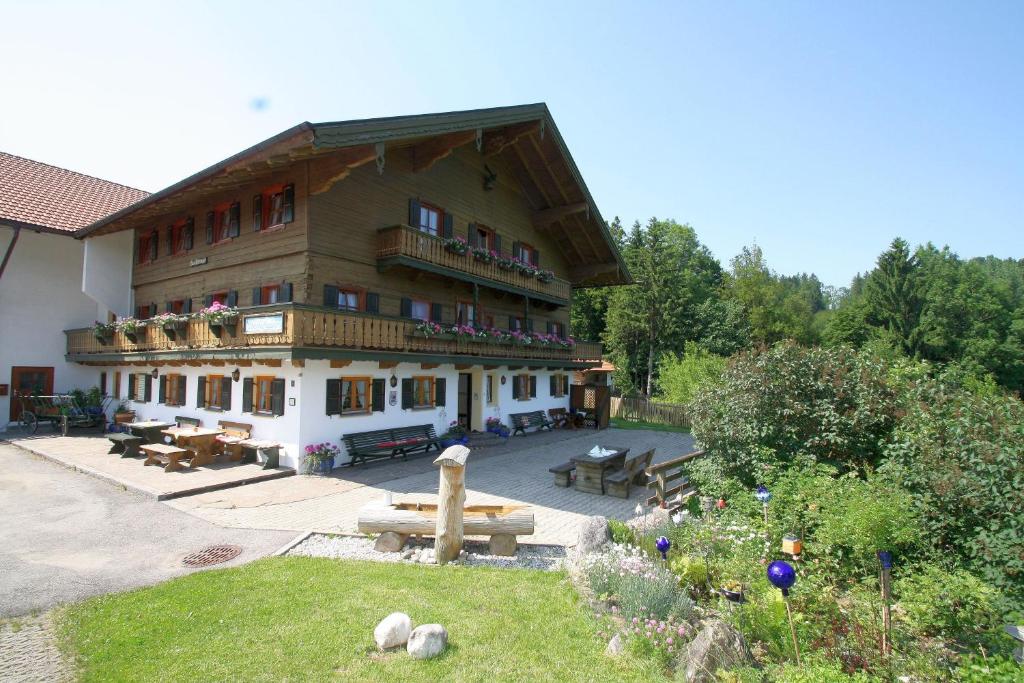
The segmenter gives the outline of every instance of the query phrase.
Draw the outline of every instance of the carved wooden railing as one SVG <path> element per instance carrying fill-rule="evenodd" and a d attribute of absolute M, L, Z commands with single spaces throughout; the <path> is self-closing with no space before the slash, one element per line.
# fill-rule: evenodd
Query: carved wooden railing
<path fill-rule="evenodd" d="M 647 467 L 645 471 L 650 478 L 647 486 L 654 493 L 647 501 L 647 505 L 656 505 L 663 508 L 668 507 L 678 507 L 683 500 L 696 493 L 695 487 L 690 483 L 685 470 L 686 463 L 704 456 L 706 451 L 699 450 L 659 464 Z M 679 495 L 676 501 L 671 500 L 674 495 Z"/>
<path fill-rule="evenodd" d="M 416 331 L 417 321 L 383 316 L 346 312 L 293 304 L 238 309 L 240 314 L 235 326 L 214 331 L 206 321 L 190 319 L 181 329 L 170 332 L 155 326 L 145 326 L 133 340 L 120 330 L 104 341 L 97 340 L 91 327 L 66 331 L 68 354 L 75 357 L 92 354 L 117 354 L 138 352 L 193 351 L 224 349 L 254 349 L 270 347 L 318 347 L 391 352 L 468 356 L 545 361 L 549 360 L 600 363 L 602 350 L 600 343 L 580 342 L 572 347 L 536 344 L 497 344 L 462 338 L 425 337 Z M 245 334 L 246 317 L 271 316 L 282 315 L 281 332 Z"/>
<path fill-rule="evenodd" d="M 488 263 L 476 259 L 470 251 L 463 255 L 446 250 L 442 239 L 407 226 L 400 225 L 382 229 L 378 233 L 377 259 L 382 259 L 401 256 L 462 272 L 532 292 L 536 292 L 567 301 L 571 299 L 572 289 L 570 282 L 556 277 L 548 282 L 542 282 L 538 279 L 513 270 L 504 270 L 496 262 Z"/>

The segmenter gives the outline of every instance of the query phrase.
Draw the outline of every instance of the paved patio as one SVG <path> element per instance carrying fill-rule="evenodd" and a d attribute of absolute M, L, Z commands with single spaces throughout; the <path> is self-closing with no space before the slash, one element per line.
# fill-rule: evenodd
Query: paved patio
<path fill-rule="evenodd" d="M 566 545 L 574 545 L 580 520 L 592 514 L 621 519 L 630 518 L 637 503 L 649 495 L 646 488 L 633 487 L 630 500 L 590 494 L 555 486 L 548 468 L 589 450 L 595 445 L 629 447 L 632 455 L 655 447 L 655 462 L 661 462 L 693 450 L 693 439 L 687 434 L 638 430 L 609 429 L 602 432 L 563 430 L 514 438 L 507 445 L 474 450 L 469 457 L 466 475 L 467 504 L 529 504 L 535 510 L 536 534 L 520 541 Z M 222 526 L 281 530 L 356 533 L 357 512 L 365 503 L 383 499 L 385 490 L 393 492 L 395 501 L 436 502 L 439 475 L 429 455 L 406 461 L 379 462 L 355 468 L 342 468 L 329 477 L 296 477 L 175 499 L 166 504 Z"/>
<path fill-rule="evenodd" d="M 266 471 L 256 464 L 219 463 L 195 469 L 187 468 L 179 472 L 166 473 L 160 466 L 143 466 L 143 458 L 123 458 L 118 455 L 108 453 L 111 443 L 101 435 L 41 436 L 18 438 L 15 432 L 6 435 L 12 444 L 64 466 L 84 472 L 141 494 L 162 500 L 294 475 L 294 469 L 284 467 Z"/>

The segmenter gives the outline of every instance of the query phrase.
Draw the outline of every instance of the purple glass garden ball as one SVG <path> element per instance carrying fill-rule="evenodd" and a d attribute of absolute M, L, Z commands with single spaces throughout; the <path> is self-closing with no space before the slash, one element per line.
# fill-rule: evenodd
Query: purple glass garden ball
<path fill-rule="evenodd" d="M 885 551 L 878 551 L 877 555 L 881 565 L 883 569 L 891 569 L 893 565 L 893 560 L 891 552 Z"/>
<path fill-rule="evenodd" d="M 796 574 L 794 569 L 791 565 L 784 561 L 778 560 L 771 563 L 767 569 L 767 578 L 773 585 L 781 590 L 785 596 L 788 594 L 788 590 L 793 586 L 796 580 Z"/>
<path fill-rule="evenodd" d="M 669 539 L 664 536 L 660 536 L 656 541 L 655 546 L 657 550 L 661 553 L 663 559 L 667 559 L 667 552 L 671 547 L 671 543 Z"/>

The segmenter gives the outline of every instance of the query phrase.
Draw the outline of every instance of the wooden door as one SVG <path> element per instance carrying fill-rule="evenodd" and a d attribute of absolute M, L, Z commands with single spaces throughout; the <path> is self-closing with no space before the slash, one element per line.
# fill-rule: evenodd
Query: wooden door
<path fill-rule="evenodd" d="M 457 414 L 458 422 L 469 431 L 471 429 L 472 411 L 471 397 L 472 391 L 472 374 L 468 373 L 460 373 L 458 377 L 458 401 Z"/>
<path fill-rule="evenodd" d="M 22 407 L 20 396 L 36 393 L 44 395 L 49 395 L 53 393 L 54 367 L 37 367 L 15 366 L 12 370 L 11 381 L 12 397 L 10 411 L 10 418 L 13 422 L 19 419 Z"/>

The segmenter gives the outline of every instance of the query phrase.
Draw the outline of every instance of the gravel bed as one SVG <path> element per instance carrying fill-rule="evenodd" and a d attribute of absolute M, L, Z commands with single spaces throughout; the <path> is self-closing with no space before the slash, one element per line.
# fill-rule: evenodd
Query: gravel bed
<path fill-rule="evenodd" d="M 364 560 L 384 562 L 399 562 L 415 564 L 435 564 L 433 539 L 426 538 L 418 542 L 411 539 L 401 552 L 381 552 L 374 550 L 374 541 L 364 537 L 312 534 L 285 554 L 293 556 L 325 557 L 339 559 Z M 514 557 L 490 555 L 487 543 L 466 540 L 462 553 L 456 563 L 468 566 L 487 566 L 505 568 L 520 568 L 553 571 L 562 569 L 566 556 L 565 547 L 556 546 L 520 545 Z"/>

